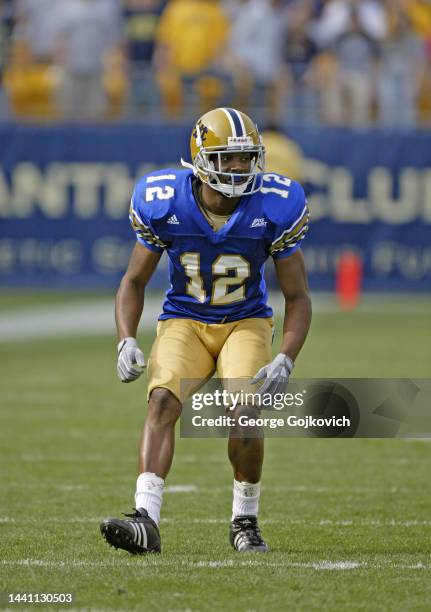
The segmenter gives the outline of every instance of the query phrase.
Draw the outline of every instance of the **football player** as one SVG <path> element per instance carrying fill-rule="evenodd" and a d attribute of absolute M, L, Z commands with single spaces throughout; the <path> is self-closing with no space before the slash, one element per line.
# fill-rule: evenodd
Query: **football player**
<path fill-rule="evenodd" d="M 133 553 L 160 552 L 159 522 L 164 483 L 172 463 L 174 452 L 174 429 L 185 399 L 216 372 L 224 382 L 245 380 L 261 384 L 259 393 L 275 393 L 286 383 L 308 332 L 311 318 L 311 308 L 303 257 L 299 247 L 308 227 L 308 209 L 303 189 L 298 183 L 282 175 L 264 172 L 264 148 L 257 127 L 247 115 L 232 108 L 218 108 L 203 115 L 193 128 L 190 142 L 192 163 L 181 161 L 185 169 L 166 169 L 148 174 L 138 181 L 131 201 L 130 220 L 137 237 L 127 270 L 121 282 L 116 299 L 116 319 L 118 334 L 118 377 L 126 383 L 136 380 L 147 365 L 136 340 L 138 325 L 143 310 L 145 289 L 165 249 L 169 258 L 170 284 L 157 327 L 157 335 L 148 359 L 148 411 L 142 434 L 135 499 L 136 510 L 125 519 L 108 518 L 101 523 L 101 532 L 109 544 Z M 251 437 L 240 431 L 228 438 L 228 454 L 233 470 L 233 503 L 229 542 L 238 551 L 266 552 L 268 548 L 257 523 L 264 445 L 263 436 Z M 268 257 L 273 257 L 279 285 L 285 299 L 283 338 L 276 357 L 272 359 L 271 347 L 273 327 L 272 311 L 268 304 L 263 265 Z M 237 406 L 234 416 L 259 410 L 253 406 Z"/>

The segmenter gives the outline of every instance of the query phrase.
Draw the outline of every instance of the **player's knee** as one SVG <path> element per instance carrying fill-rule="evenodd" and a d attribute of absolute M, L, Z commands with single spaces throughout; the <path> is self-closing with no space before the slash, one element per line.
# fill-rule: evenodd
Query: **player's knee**
<path fill-rule="evenodd" d="M 177 398 L 168 390 L 163 388 L 157 388 L 152 391 L 149 402 L 148 418 L 152 424 L 163 426 L 175 425 L 181 413 L 181 405 Z"/>
<path fill-rule="evenodd" d="M 252 444 L 255 439 L 263 437 L 263 429 L 258 422 L 260 415 L 258 407 L 250 405 L 242 405 L 236 407 L 232 415 L 235 419 L 235 423 L 230 430 L 230 437 L 241 439 L 244 444 Z"/>
<path fill-rule="evenodd" d="M 257 419 L 260 414 L 259 408 L 255 406 L 249 405 L 238 405 L 231 414 L 238 420 L 240 417 L 244 417 L 248 419 Z"/>

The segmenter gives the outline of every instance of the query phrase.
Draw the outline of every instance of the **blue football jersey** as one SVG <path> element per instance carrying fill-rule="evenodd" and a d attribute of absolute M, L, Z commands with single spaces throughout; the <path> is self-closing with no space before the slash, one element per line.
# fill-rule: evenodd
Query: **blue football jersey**
<path fill-rule="evenodd" d="M 165 169 L 143 176 L 136 184 L 130 208 L 130 220 L 138 241 L 150 250 L 162 253 L 165 249 L 169 258 L 170 288 L 167 292 L 160 319 L 177 318 L 189 318 L 208 323 L 228 322 L 250 317 L 270 317 L 273 311 L 267 304 L 267 291 L 264 276 L 265 261 L 270 255 L 275 259 L 287 257 L 298 249 L 307 230 L 309 217 L 305 194 L 300 184 L 279 174 L 269 173 L 262 175 L 262 191 L 241 198 L 237 207 L 225 225 L 217 231 L 212 228 L 197 204 L 192 187 L 195 178 L 191 170 Z"/>

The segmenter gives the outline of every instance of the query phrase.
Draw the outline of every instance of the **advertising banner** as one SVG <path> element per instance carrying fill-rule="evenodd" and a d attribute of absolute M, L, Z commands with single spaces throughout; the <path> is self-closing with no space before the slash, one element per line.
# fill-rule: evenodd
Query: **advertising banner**
<path fill-rule="evenodd" d="M 0 279 L 2 286 L 74 288 L 112 287 L 117 284 L 124 270 L 135 239 L 129 225 L 128 210 L 134 183 L 143 173 L 162 167 L 178 167 L 181 156 L 188 160 L 189 126 L 145 125 L 70 126 L 46 127 L 5 124 L 0 126 Z M 311 229 L 303 243 L 312 289 L 334 289 L 337 261 L 345 250 L 357 253 L 363 264 L 365 290 L 431 291 L 431 132 L 407 131 L 359 131 L 324 128 L 293 130 L 287 135 L 296 142 L 303 154 L 302 173 L 312 216 Z M 154 279 L 155 287 L 167 287 L 165 257 Z"/>

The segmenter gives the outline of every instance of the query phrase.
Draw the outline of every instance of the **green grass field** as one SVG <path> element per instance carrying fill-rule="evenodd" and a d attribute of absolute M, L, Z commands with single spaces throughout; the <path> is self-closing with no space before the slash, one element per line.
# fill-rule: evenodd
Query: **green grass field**
<path fill-rule="evenodd" d="M 0 344 L 1 376 L 0 398 L 1 416 L 0 592 L 73 592 L 75 610 L 243 610 L 431 610 L 430 443 L 410 440 L 368 440 L 268 439 L 261 502 L 261 527 L 273 552 L 261 556 L 239 555 L 230 549 L 227 537 L 230 514 L 232 477 L 226 454 L 226 440 L 178 439 L 175 462 L 167 484 L 161 524 L 163 555 L 137 558 L 108 547 L 98 532 L 99 519 L 131 510 L 134 490 L 138 439 L 145 412 L 145 380 L 122 386 L 115 376 L 115 340 L 110 337 L 66 339 Z M 370 312 L 316 314 L 308 341 L 295 370 L 296 377 L 430 377 L 431 351 L 430 313 L 425 307 L 413 315 L 391 310 L 391 301 L 386 309 Z M 148 353 L 153 335 L 142 334 L 142 345 Z"/>

